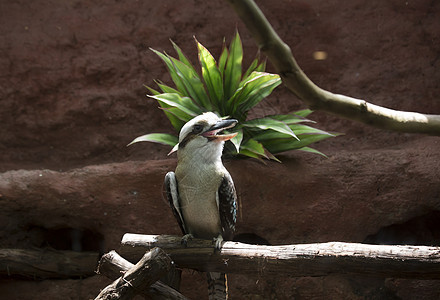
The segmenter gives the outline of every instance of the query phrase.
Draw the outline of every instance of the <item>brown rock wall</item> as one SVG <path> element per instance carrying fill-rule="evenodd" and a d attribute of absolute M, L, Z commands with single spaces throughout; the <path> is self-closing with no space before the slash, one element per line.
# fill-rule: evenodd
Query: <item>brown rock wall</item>
<path fill-rule="evenodd" d="M 229 41 L 236 27 L 241 32 L 247 64 L 257 51 L 252 39 L 225 1 L 80 1 L 71 2 L 47 1 L 3 1 L 0 5 L 0 158 L 1 247 L 72 247 L 72 236 L 81 235 L 82 248 L 103 251 L 116 248 L 124 232 L 163 233 L 179 233 L 178 228 L 161 194 L 163 175 L 175 167 L 175 158 L 166 158 L 167 147 L 146 143 L 125 147 L 133 138 L 148 132 L 173 132 L 154 101 L 146 99 L 143 84 L 152 85 L 154 79 L 171 82 L 163 65 L 148 47 L 173 53 L 169 38 L 176 42 L 195 63 L 193 35 L 218 57 L 223 36 Z M 226 162 L 236 183 L 240 198 L 239 233 L 255 233 L 274 244 L 331 241 L 439 244 L 440 176 L 439 138 L 387 132 L 317 112 L 311 116 L 324 130 L 344 132 L 343 136 L 320 143 L 315 147 L 329 155 L 328 159 L 297 152 L 289 153 L 282 157 L 283 164 L 243 160 Z M 324 88 L 392 108 L 440 114 L 439 90 L 440 6 L 439 1 L 283 1 L 257 1 L 281 37 L 290 45 L 299 64 L 311 79 Z M 332 276 L 324 278 L 269 278 L 262 273 L 251 276 L 231 275 L 232 299 L 252 298 L 297 299 L 410 299 L 414 298 L 437 299 L 439 294 L 438 282 Z M 62 299 L 85 299 L 95 297 L 106 281 L 95 277 L 89 279 L 39 282 L 4 279 L 0 282 L 0 294 L 12 299 L 59 298 L 60 293 L 68 294 Z M 288 112 L 305 106 L 280 86 L 271 97 L 252 112 L 253 116 Z M 198 299 L 206 292 L 205 276 L 186 272 L 184 293 Z M 327 60 L 315 61 L 313 51 L 326 51 Z"/>

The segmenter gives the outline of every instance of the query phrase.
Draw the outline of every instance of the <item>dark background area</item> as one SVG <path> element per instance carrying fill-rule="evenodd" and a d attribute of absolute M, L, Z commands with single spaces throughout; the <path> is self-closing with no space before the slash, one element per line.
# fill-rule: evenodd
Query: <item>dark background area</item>
<path fill-rule="evenodd" d="M 229 43 L 237 27 L 243 42 L 246 67 L 259 51 L 252 38 L 226 1 L 39 1 L 1 1 L 0 6 L 0 152 L 0 246 L 5 248 L 50 247 L 61 249 L 70 247 L 71 232 L 83 233 L 82 249 L 106 251 L 117 248 L 123 233 L 179 234 L 178 227 L 161 195 L 163 175 L 175 167 L 175 156 L 167 157 L 168 147 L 147 142 L 125 147 L 134 137 L 151 132 L 174 132 L 154 100 L 147 98 L 145 85 L 154 86 L 154 78 L 170 83 L 170 78 L 163 64 L 149 47 L 175 55 L 169 39 L 177 43 L 197 66 L 194 36 L 218 58 L 224 39 Z M 307 243 L 333 241 L 403 244 L 439 245 L 440 237 L 440 142 L 437 137 L 389 132 L 315 111 L 311 116 L 318 128 L 345 134 L 319 143 L 314 146 L 328 155 L 328 159 L 301 152 L 290 152 L 279 156 L 283 163 L 231 160 L 226 163 L 236 183 L 240 200 L 239 233 L 255 233 L 273 244 Z M 310 78 L 322 88 L 395 109 L 440 114 L 440 18 L 440 2 L 431 0 L 411 1 L 388 0 L 384 1 L 283 1 L 256 1 L 282 39 L 289 45 L 300 66 Z M 231 299 L 437 299 L 440 295 L 439 281 L 380 279 L 336 274 L 321 278 L 297 278 L 281 275 L 269 276 L 258 274 L 230 276 Z M 0 282 L 0 295 L 10 299 L 86 299 L 95 297 L 109 281 L 95 276 L 81 279 L 37 281 L 3 277 Z M 271 96 L 252 111 L 252 117 L 304 109 L 304 105 L 281 85 Z M 207 294 L 203 274 L 185 272 L 183 292 L 190 297 L 198 298 Z M 326 51 L 327 60 L 314 60 L 314 51 Z"/>

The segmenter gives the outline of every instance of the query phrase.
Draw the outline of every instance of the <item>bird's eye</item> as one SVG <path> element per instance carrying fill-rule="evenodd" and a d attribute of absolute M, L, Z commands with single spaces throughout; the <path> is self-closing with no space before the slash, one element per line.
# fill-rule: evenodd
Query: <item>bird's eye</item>
<path fill-rule="evenodd" d="M 199 134 L 197 133 L 199 133 L 203 130 L 203 126 L 199 124 L 195 124 L 197 125 L 194 125 L 193 129 L 193 133 Z"/>

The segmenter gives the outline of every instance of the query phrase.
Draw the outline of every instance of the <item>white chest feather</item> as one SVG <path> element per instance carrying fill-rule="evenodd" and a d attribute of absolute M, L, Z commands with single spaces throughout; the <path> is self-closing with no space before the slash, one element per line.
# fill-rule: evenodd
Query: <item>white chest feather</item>
<path fill-rule="evenodd" d="M 218 189 L 221 183 L 225 170 L 221 162 L 212 163 L 206 164 L 201 161 L 199 156 L 199 159 L 192 161 L 185 161 L 179 164 L 175 172 L 178 185 L 178 189 L 181 202 L 181 209 L 187 231 L 196 237 L 205 238 L 210 238 L 217 237 L 221 230 L 217 195 Z"/>

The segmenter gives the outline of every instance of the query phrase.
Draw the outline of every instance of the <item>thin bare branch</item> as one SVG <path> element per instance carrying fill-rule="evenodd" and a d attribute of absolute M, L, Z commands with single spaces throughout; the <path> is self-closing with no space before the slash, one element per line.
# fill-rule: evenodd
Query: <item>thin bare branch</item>
<path fill-rule="evenodd" d="M 258 45 L 267 56 L 276 69 L 287 88 L 308 105 L 312 110 L 320 110 L 334 114 L 344 118 L 355 120 L 378 128 L 411 133 L 423 133 L 433 135 L 440 135 L 440 115 L 425 114 L 413 112 L 399 111 L 372 104 L 364 100 L 332 93 L 319 87 L 310 80 L 298 65 L 288 45 L 283 42 L 253 0 L 228 0 L 238 15 L 245 24 L 253 36 Z"/>

